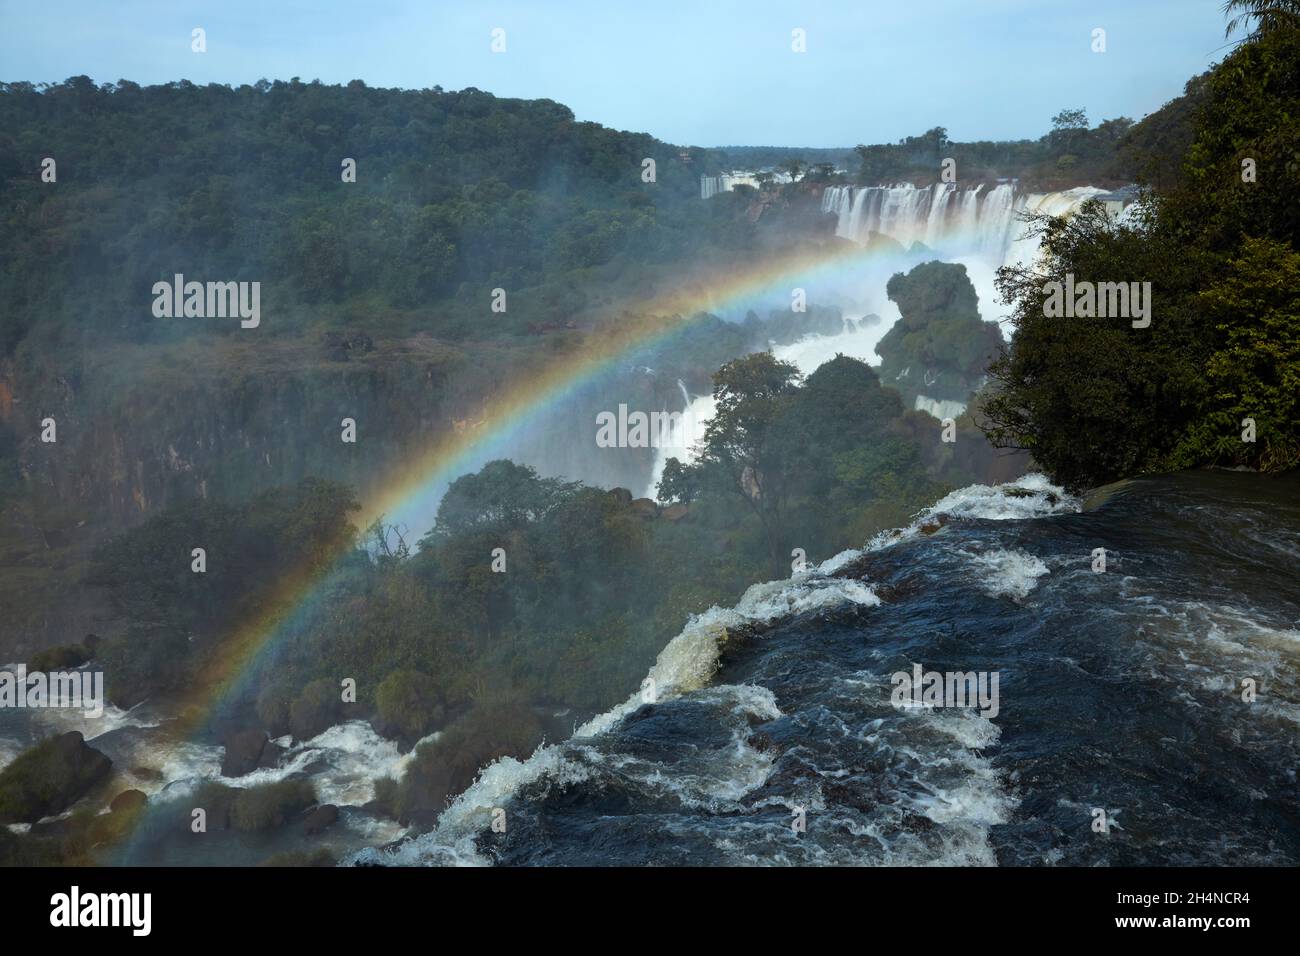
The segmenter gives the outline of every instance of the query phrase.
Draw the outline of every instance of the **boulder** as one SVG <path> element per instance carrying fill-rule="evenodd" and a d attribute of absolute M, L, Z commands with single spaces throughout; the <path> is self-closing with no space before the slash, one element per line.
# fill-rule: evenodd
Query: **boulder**
<path fill-rule="evenodd" d="M 304 832 L 308 835 L 318 834 L 334 824 L 338 820 L 339 812 L 336 806 L 329 804 L 324 804 L 313 808 L 304 814 Z"/>
<path fill-rule="evenodd" d="M 633 500 L 632 492 L 627 488 L 617 487 L 609 490 L 608 495 L 615 499 L 623 505 L 626 506 L 631 504 Z"/>
<path fill-rule="evenodd" d="M 147 796 L 142 791 L 135 789 L 128 789 L 115 796 L 110 804 L 110 811 L 114 813 L 133 812 L 143 807 L 147 802 Z"/>
<path fill-rule="evenodd" d="M 227 739 L 220 773 L 227 777 L 239 777 L 259 768 L 263 752 L 268 742 L 268 737 L 264 731 L 255 729 L 234 732 Z"/>
<path fill-rule="evenodd" d="M 278 767 L 282 756 L 286 750 L 273 741 L 268 740 L 263 749 L 257 765 L 259 769 L 273 769 Z"/>
<path fill-rule="evenodd" d="M 664 509 L 662 513 L 662 518 L 667 521 L 672 522 L 676 522 L 681 520 L 689 514 L 689 506 L 682 504 L 674 504 Z"/>
<path fill-rule="evenodd" d="M 642 518 L 651 519 L 656 517 L 658 512 L 658 506 L 651 498 L 639 498 L 633 500 L 630 504 L 630 508 L 635 515 Z"/>
<path fill-rule="evenodd" d="M 109 775 L 113 762 L 102 753 L 86 744 L 80 732 L 72 731 L 43 741 L 21 754 L 0 773 L 0 824 L 21 823 L 35 823 L 43 817 L 63 812 Z"/>

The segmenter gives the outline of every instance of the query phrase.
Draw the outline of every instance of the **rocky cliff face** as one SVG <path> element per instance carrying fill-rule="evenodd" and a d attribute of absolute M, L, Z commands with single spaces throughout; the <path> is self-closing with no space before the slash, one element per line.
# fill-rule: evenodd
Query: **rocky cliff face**
<path fill-rule="evenodd" d="M 487 431 L 486 402 L 554 357 L 534 342 L 454 347 L 425 336 L 376 343 L 360 333 L 331 332 L 314 339 L 248 342 L 236 336 L 164 346 L 119 346 L 56 361 L 28 355 L 0 363 L 0 565 L 0 596 L 8 612 L 0 622 L 0 657 L 18 660 L 44 645 L 73 643 L 89 631 L 112 632 L 98 595 L 80 583 L 96 544 L 173 503 L 199 497 L 232 501 L 312 475 L 348 483 L 364 501 L 403 464 L 448 435 Z M 814 321 L 840 326 L 839 314 L 814 309 L 810 318 L 736 325 L 709 318 L 688 324 L 690 338 L 617 364 L 537 408 L 527 422 L 465 466 L 471 471 L 492 457 L 509 457 L 541 471 L 602 486 L 646 487 L 654 466 L 655 448 L 597 448 L 597 413 L 627 406 L 647 413 L 683 410 L 683 385 L 695 394 L 707 391 L 715 367 L 738 354 L 812 331 Z M 417 539 L 433 520 L 433 513 L 419 516 L 410 533 Z M 344 418 L 356 421 L 356 442 L 342 441 Z M 555 347 L 581 348 L 581 339 Z"/>

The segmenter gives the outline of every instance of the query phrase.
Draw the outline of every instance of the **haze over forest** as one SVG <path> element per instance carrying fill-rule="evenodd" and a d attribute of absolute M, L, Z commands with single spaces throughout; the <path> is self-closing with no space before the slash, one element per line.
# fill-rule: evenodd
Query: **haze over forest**
<path fill-rule="evenodd" d="M 0 673 L 0 863 L 11 865 L 1293 865 L 1300 858 L 1294 726 L 1300 707 L 1294 559 L 1300 539 L 1300 210 L 1293 188 L 1300 145 L 1300 10 L 1244 1 L 1217 3 L 1094 4 L 1083 12 L 1010 2 L 882 10 L 835 3 L 797 23 L 777 4 L 621 11 L 589 3 L 388 9 L 130 6 L 113 19 L 5 4 L 0 99 Z M 103 682 L 97 708 L 51 704 L 59 673 Z M 920 701 L 925 673 L 971 675 L 971 698 Z M 1123 838 L 1094 839 L 1096 805 L 1125 809 Z"/>

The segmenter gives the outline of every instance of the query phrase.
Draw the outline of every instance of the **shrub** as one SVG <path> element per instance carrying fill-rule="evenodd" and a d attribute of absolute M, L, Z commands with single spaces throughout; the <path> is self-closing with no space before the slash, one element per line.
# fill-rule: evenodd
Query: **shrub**
<path fill-rule="evenodd" d="M 433 679 L 423 673 L 412 670 L 392 671 L 377 688 L 377 709 L 383 732 L 392 732 L 405 739 L 417 739 L 426 735 L 443 721 L 444 707 L 441 695 Z"/>
<path fill-rule="evenodd" d="M 230 821 L 237 830 L 249 832 L 260 831 L 283 825 L 289 818 L 305 810 L 316 802 L 314 787 L 308 780 L 290 779 L 253 787 L 239 791 L 231 807 Z"/>
<path fill-rule="evenodd" d="M 471 785 L 482 767 L 502 757 L 527 758 L 541 741 L 542 731 L 540 723 L 529 708 L 520 704 L 503 702 L 482 705 L 451 726 L 438 740 L 425 743 L 418 748 L 402 779 L 397 796 L 397 817 L 401 822 L 433 823 L 451 799 Z"/>
<path fill-rule="evenodd" d="M 215 781 L 205 781 L 196 790 L 191 799 L 194 808 L 200 808 L 205 811 L 207 829 L 228 829 L 231 823 L 231 812 L 234 802 L 240 791 L 237 789 Z"/>
<path fill-rule="evenodd" d="M 291 732 L 290 717 L 295 695 L 289 685 L 282 683 L 274 683 L 265 687 L 258 696 L 255 707 L 258 718 L 270 737 L 279 737 Z"/>
<path fill-rule="evenodd" d="M 341 709 L 341 699 L 338 687 L 329 679 L 320 679 L 307 684 L 291 707 L 289 717 L 289 730 L 297 740 L 306 740 L 316 736 L 338 722 Z"/>
<path fill-rule="evenodd" d="M 63 811 L 109 774 L 112 763 L 105 755 L 86 744 L 80 732 L 69 733 L 45 739 L 22 753 L 0 773 L 0 823 L 35 823 L 43 817 Z"/>

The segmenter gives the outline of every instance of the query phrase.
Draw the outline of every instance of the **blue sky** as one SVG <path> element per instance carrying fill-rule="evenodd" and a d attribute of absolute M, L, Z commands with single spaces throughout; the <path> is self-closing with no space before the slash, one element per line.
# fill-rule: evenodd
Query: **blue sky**
<path fill-rule="evenodd" d="M 238 83 L 295 77 L 341 83 L 359 77 L 371 86 L 478 88 L 503 96 L 550 98 L 570 106 L 579 118 L 691 145 L 847 146 L 862 142 L 888 142 L 941 124 L 956 140 L 1037 137 L 1063 107 L 1084 107 L 1092 121 L 1122 115 L 1139 118 L 1180 93 L 1185 80 L 1225 54 L 1220 0 L 807 0 L 801 2 L 629 0 L 450 0 L 349 2 L 285 0 L 199 2 L 116 0 L 0 0 L 0 80 L 56 81 L 84 73 L 99 81 Z M 207 30 L 207 53 L 192 53 L 189 40 L 194 26 Z M 791 30 L 806 30 L 807 53 L 791 52 Z M 506 52 L 492 54 L 490 32 L 505 29 Z M 1093 29 L 1106 29 L 1106 53 L 1091 51 Z"/>

